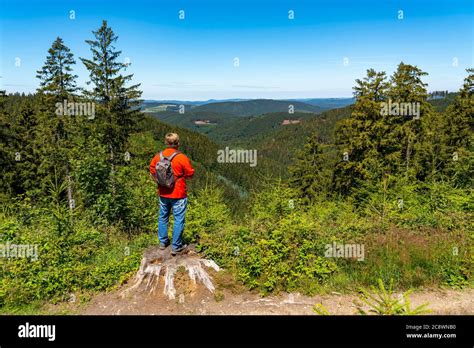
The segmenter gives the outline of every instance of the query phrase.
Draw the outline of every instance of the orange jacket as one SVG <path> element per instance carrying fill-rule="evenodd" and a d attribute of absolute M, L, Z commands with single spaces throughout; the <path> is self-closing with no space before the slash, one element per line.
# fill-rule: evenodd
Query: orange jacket
<path fill-rule="evenodd" d="M 158 192 L 159 196 L 166 198 L 170 198 L 179 199 L 187 197 L 186 184 L 186 179 L 191 178 L 194 174 L 195 171 L 192 166 L 187 156 L 182 153 L 180 153 L 173 158 L 171 163 L 175 181 L 173 188 L 169 188 L 158 185 Z M 156 174 L 156 165 L 160 158 L 160 152 L 153 157 L 153 158 L 150 164 L 150 173 L 154 178 Z M 177 150 L 174 148 L 167 148 L 163 151 L 163 155 L 168 157 Z"/>

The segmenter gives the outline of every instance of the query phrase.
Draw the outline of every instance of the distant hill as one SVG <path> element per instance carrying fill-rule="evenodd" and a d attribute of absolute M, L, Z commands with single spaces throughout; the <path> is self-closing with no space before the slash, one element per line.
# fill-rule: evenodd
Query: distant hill
<path fill-rule="evenodd" d="M 295 112 L 294 114 L 290 114 L 287 112 L 278 112 L 274 113 L 269 113 L 257 116 L 245 117 L 235 117 L 232 119 L 217 127 L 210 129 L 206 134 L 213 140 L 219 142 L 236 142 L 257 136 L 261 137 L 285 127 L 293 126 L 293 124 L 285 125 L 285 123 L 298 123 L 308 119 L 318 117 L 319 114 L 303 112 Z"/>
<path fill-rule="evenodd" d="M 207 134 L 210 127 L 224 127 L 228 124 L 235 121 L 240 118 L 233 115 L 222 113 L 188 110 L 186 109 L 182 114 L 176 111 L 149 112 L 150 115 L 159 120 L 168 124 L 178 126 L 202 133 Z M 211 125 L 197 125 L 197 121 L 207 120 L 210 121 Z"/>
<path fill-rule="evenodd" d="M 322 143 L 327 144 L 333 143 L 334 139 L 334 132 L 337 121 L 349 117 L 353 106 L 347 106 L 343 108 L 329 110 L 318 115 L 314 115 L 298 124 L 290 125 L 277 128 L 263 135 L 256 135 L 241 141 L 239 145 L 244 147 L 257 149 L 259 158 L 261 157 L 265 159 L 266 171 L 277 177 L 277 176 L 286 177 L 288 174 L 287 168 L 293 161 L 299 150 L 302 149 L 307 139 L 312 133 L 316 133 Z"/>
<path fill-rule="evenodd" d="M 319 107 L 326 110 L 337 108 L 345 107 L 345 106 L 353 104 L 356 100 L 353 98 L 313 98 L 309 99 L 290 99 L 297 101 L 302 102 Z"/>
<path fill-rule="evenodd" d="M 323 111 L 323 109 L 317 106 L 295 101 L 276 100 L 268 99 L 256 99 L 254 100 L 250 100 L 234 102 L 219 102 L 206 104 L 194 107 L 192 111 L 200 111 L 231 114 L 231 115 L 244 117 L 247 116 L 255 116 L 268 113 L 281 112 L 288 112 L 292 105 L 294 112 L 306 112 L 317 113 Z"/>
<path fill-rule="evenodd" d="M 186 111 L 206 112 L 219 113 L 243 117 L 260 115 L 278 112 L 288 112 L 292 104 L 294 112 L 303 112 L 318 113 L 326 110 L 343 107 L 351 104 L 354 102 L 353 98 L 308 98 L 304 99 L 274 100 L 274 99 L 237 99 L 197 101 L 161 100 L 146 100 L 142 102 L 141 108 L 144 112 L 151 113 L 167 111 L 178 111 L 180 107 L 184 107 Z"/>
<path fill-rule="evenodd" d="M 160 101 L 147 102 L 142 104 L 143 111 L 163 122 L 193 130 L 207 135 L 216 141 L 225 141 L 236 138 L 242 138 L 265 133 L 280 125 L 284 121 L 293 122 L 312 117 L 323 110 L 319 107 L 295 101 L 269 100 L 260 99 L 243 101 L 211 103 L 197 106 Z M 179 112 L 179 105 L 184 105 L 184 113 Z"/>
<path fill-rule="evenodd" d="M 430 104 L 431 104 L 435 107 L 436 111 L 441 112 L 445 111 L 448 106 L 453 102 L 458 93 L 448 93 L 447 97 L 437 99 L 433 99 L 429 100 Z"/>
<path fill-rule="evenodd" d="M 147 103 L 142 103 L 142 111 L 146 113 L 150 113 L 166 111 L 172 111 L 179 112 L 180 107 L 185 109 L 183 110 L 189 110 L 194 106 L 190 104 L 179 103 L 163 102 L 149 102 Z"/>
<path fill-rule="evenodd" d="M 281 102 L 288 102 L 286 101 L 299 102 L 319 107 L 322 109 L 330 109 L 343 107 L 354 103 L 354 98 L 300 98 L 278 99 L 248 99 L 234 98 L 232 99 L 213 99 L 198 101 L 174 100 L 144 100 L 142 103 L 142 109 L 150 108 L 156 106 L 167 104 L 173 104 L 177 106 L 182 105 L 186 105 L 192 107 L 210 104 L 233 102 L 242 102 L 254 100 L 273 100 Z"/>
<path fill-rule="evenodd" d="M 249 99 L 242 99 L 236 98 L 234 99 L 225 99 L 221 100 L 211 99 L 203 101 L 196 101 L 174 100 L 144 100 L 142 103 L 142 109 L 143 109 L 157 105 L 167 104 L 184 105 L 196 106 L 201 105 L 217 102 L 225 102 L 244 101 Z"/>
<path fill-rule="evenodd" d="M 151 116 L 165 123 L 182 127 L 207 135 L 212 140 L 220 143 L 227 142 L 233 142 L 250 138 L 257 135 L 262 136 L 284 127 L 293 126 L 294 124 L 285 125 L 284 123 L 298 123 L 311 118 L 317 117 L 319 114 L 304 112 L 296 112 L 292 114 L 285 112 L 270 113 L 257 116 L 242 117 L 226 114 L 202 111 L 196 111 L 192 110 L 181 114 L 171 111 L 158 112 L 150 113 Z M 210 124 L 204 124 L 200 121 L 208 121 Z"/>
<path fill-rule="evenodd" d="M 293 99 L 282 100 L 264 99 L 234 99 L 218 100 L 212 99 L 205 101 L 156 100 L 146 100 L 142 102 L 141 108 L 144 112 L 153 113 L 167 111 L 178 111 L 180 106 L 184 106 L 186 112 L 193 110 L 193 111 L 218 113 L 237 116 L 255 116 L 269 113 L 280 112 L 288 112 L 288 105 L 294 105 L 294 112 L 309 112 L 316 113 L 332 109 L 341 108 L 353 104 L 356 100 L 353 98 L 297 98 Z M 434 106 L 437 111 L 444 111 L 448 105 L 452 103 L 458 93 L 449 93 L 445 96 L 437 98 L 432 98 L 428 101 Z"/>

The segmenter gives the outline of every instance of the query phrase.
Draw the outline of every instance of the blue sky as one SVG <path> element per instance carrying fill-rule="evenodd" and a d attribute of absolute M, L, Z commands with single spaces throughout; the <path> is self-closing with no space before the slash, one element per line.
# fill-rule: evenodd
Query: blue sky
<path fill-rule="evenodd" d="M 78 84 L 84 86 L 89 76 L 78 57 L 90 57 L 90 51 L 84 40 L 93 38 L 91 31 L 100 27 L 102 19 L 106 19 L 119 37 L 116 47 L 122 51 L 121 60 L 129 59 L 131 64 L 128 71 L 134 74 L 134 82 L 141 83 L 144 99 L 168 99 L 197 100 L 233 98 L 277 98 L 350 97 L 355 78 L 364 77 L 366 69 L 374 68 L 391 74 L 400 61 L 418 66 L 430 74 L 425 80 L 429 85 L 429 90 L 458 90 L 465 76 L 465 69 L 474 66 L 474 7 L 473 0 L 312 0 L 254 0 L 216 1 L 210 0 L 96 1 L 28 1 L 0 0 L 1 88 L 11 92 L 33 92 L 38 85 L 35 72 L 43 65 L 47 51 L 56 37 L 60 35 L 76 57 L 75 73 L 79 75 Z M 180 10 L 184 11 L 184 20 L 179 19 Z M 294 11 L 294 19 L 289 19 L 289 11 Z M 70 18 L 70 11 L 75 11 L 75 19 Z M 399 11 L 403 11 L 403 19 L 399 19 Z M 237 57 L 240 66 L 234 65 Z"/>

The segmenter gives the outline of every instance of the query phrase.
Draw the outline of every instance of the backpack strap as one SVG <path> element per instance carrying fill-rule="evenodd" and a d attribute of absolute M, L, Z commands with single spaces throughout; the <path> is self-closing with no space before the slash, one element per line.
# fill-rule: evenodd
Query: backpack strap
<path fill-rule="evenodd" d="M 168 157 L 168 160 L 171 162 L 173 158 L 177 155 L 181 153 L 181 152 L 177 150 Z"/>
<path fill-rule="evenodd" d="M 163 155 L 163 151 L 160 151 L 159 155 L 160 157 L 160 159 L 167 158 L 170 162 L 177 154 L 181 153 L 180 151 L 176 151 L 169 156 L 165 156 Z"/>

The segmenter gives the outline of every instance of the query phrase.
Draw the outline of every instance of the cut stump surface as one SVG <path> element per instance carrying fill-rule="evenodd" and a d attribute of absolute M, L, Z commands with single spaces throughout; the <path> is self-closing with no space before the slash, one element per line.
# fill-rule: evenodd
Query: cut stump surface
<path fill-rule="evenodd" d="M 138 289 L 141 285 L 146 283 L 145 289 L 151 293 L 156 290 L 160 282 L 160 278 L 163 277 L 164 281 L 163 293 L 171 300 L 176 298 L 176 290 L 174 282 L 176 272 L 181 266 L 186 270 L 190 280 L 193 284 L 202 283 L 210 292 L 214 292 L 215 288 L 211 278 L 204 267 L 209 267 L 217 271 L 221 270 L 214 261 L 200 258 L 195 249 L 194 245 L 190 245 L 185 253 L 174 256 L 171 255 L 171 247 L 162 250 L 157 246 L 153 246 L 145 250 L 140 267 L 131 285 L 122 292 L 122 297 L 134 290 Z"/>

